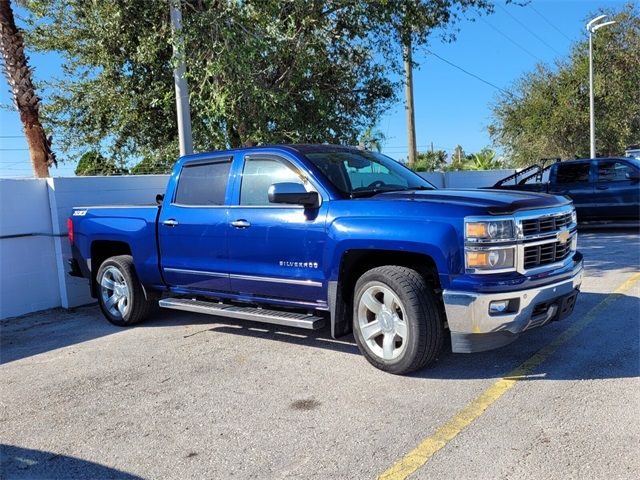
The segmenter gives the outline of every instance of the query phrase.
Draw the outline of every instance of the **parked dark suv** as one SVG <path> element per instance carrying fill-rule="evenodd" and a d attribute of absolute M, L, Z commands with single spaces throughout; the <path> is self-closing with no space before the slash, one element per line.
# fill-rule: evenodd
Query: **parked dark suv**
<path fill-rule="evenodd" d="M 558 161 L 548 166 L 535 165 L 499 181 L 491 188 L 507 190 L 521 190 L 569 196 L 573 201 L 580 221 L 599 221 L 640 220 L 640 160 L 622 157 L 618 158 L 609 158 L 585 159 L 565 161 Z"/>

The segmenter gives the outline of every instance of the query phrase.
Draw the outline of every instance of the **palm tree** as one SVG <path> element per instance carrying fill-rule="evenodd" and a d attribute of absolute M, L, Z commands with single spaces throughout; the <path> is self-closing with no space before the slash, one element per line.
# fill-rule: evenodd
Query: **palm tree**
<path fill-rule="evenodd" d="M 500 160 L 496 160 L 496 152 L 488 148 L 484 148 L 484 149 L 477 153 L 473 154 L 473 157 L 471 161 L 465 163 L 465 169 L 470 170 L 487 170 L 498 169 L 502 167 Z"/>
<path fill-rule="evenodd" d="M 32 71 L 28 64 L 24 49 L 23 33 L 16 26 L 10 0 L 0 0 L 0 48 L 3 59 L 3 69 L 13 95 L 13 101 L 19 113 L 29 150 L 34 173 L 37 178 L 49 177 L 49 165 L 56 165 L 55 157 L 50 147 L 50 141 L 47 137 L 39 119 L 39 106 L 40 100 L 35 91 L 32 80 Z"/>
<path fill-rule="evenodd" d="M 385 137 L 382 133 L 378 131 L 374 131 L 372 127 L 370 126 L 363 132 L 360 138 L 359 142 L 359 146 L 368 150 L 374 151 L 381 152 L 382 148 L 382 143 Z"/>

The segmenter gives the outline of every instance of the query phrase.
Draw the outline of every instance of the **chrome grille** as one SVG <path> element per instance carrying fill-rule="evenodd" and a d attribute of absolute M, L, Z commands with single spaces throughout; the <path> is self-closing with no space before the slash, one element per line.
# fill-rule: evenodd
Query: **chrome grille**
<path fill-rule="evenodd" d="M 522 232 L 525 236 L 553 232 L 565 228 L 571 224 L 571 212 L 556 215 L 522 220 Z"/>
<path fill-rule="evenodd" d="M 571 246 L 572 240 L 571 238 L 565 243 L 558 241 L 539 245 L 527 246 L 524 247 L 524 260 L 523 265 L 525 269 L 529 269 L 560 262 L 567 258 L 571 253 Z"/>

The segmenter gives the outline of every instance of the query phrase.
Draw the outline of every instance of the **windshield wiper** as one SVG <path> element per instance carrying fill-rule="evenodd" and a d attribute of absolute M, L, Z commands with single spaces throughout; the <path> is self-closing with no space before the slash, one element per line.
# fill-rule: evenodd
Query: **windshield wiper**
<path fill-rule="evenodd" d="M 371 196 L 382 193 L 395 192 L 401 191 L 424 190 L 432 190 L 434 189 L 426 186 L 417 186 L 415 187 L 389 188 L 376 188 L 369 190 L 363 190 L 352 192 L 350 194 L 350 198 L 359 198 Z"/>

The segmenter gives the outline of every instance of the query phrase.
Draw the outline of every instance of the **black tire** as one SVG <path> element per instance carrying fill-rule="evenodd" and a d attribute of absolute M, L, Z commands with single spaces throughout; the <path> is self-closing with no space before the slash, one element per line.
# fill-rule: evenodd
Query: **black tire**
<path fill-rule="evenodd" d="M 371 269 L 362 275 L 357 282 L 354 290 L 353 331 L 358 347 L 367 360 L 375 367 L 394 374 L 404 374 L 424 367 L 435 360 L 442 347 L 444 334 L 444 326 L 438 299 L 433 289 L 417 271 L 405 267 L 389 265 Z M 380 309 L 378 314 L 369 309 L 363 297 L 367 293 L 367 302 Z M 388 342 L 391 347 L 385 352 L 387 335 L 393 339 Z M 395 357 L 388 356 L 390 350 Z M 405 334 L 405 339 L 400 336 L 401 332 Z M 376 334 L 378 328 L 382 332 Z"/>
<path fill-rule="evenodd" d="M 144 320 L 150 313 L 155 302 L 146 299 L 141 285 L 135 272 L 132 257 L 128 255 L 109 257 L 103 262 L 98 271 L 96 278 L 97 283 L 98 303 L 104 315 L 110 323 L 120 326 L 130 326 Z M 121 308 L 116 300 L 115 304 L 109 304 L 109 299 L 126 297 Z M 110 288 L 105 285 L 111 285 L 109 281 L 114 284 L 114 288 Z M 126 292 L 122 288 L 122 284 L 126 285 Z M 122 282 L 116 281 L 122 279 Z"/>

